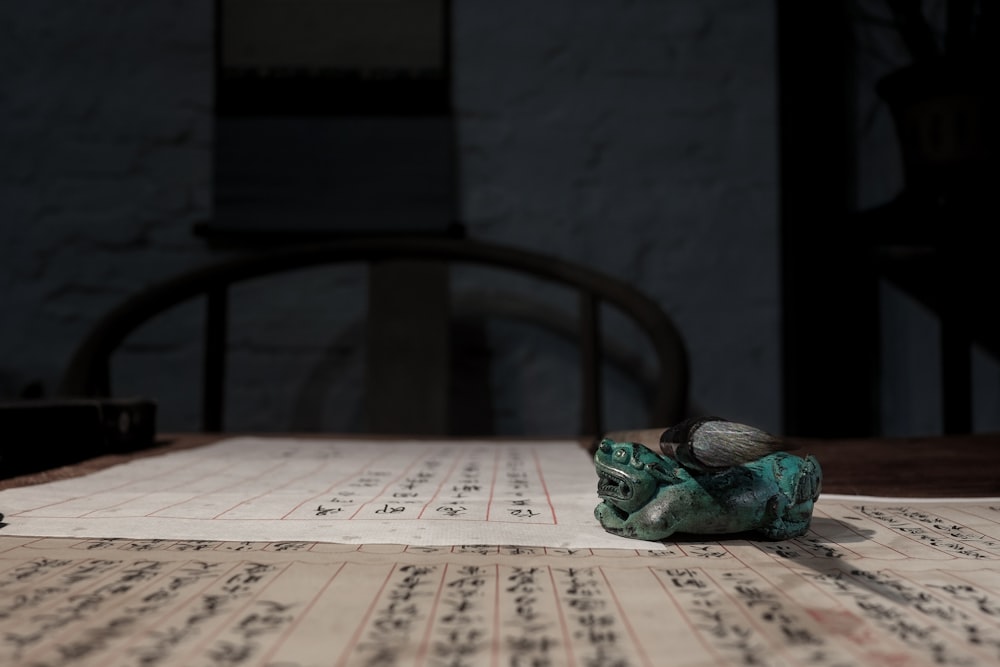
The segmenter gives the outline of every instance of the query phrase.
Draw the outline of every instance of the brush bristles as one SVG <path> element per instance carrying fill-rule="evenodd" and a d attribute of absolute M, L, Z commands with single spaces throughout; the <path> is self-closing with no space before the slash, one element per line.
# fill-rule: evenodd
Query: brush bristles
<path fill-rule="evenodd" d="M 785 448 L 783 440 L 751 426 L 713 417 L 701 417 L 687 420 L 663 432 L 660 443 L 662 453 L 674 458 L 685 467 L 703 470 L 715 470 L 744 464 Z"/>
<path fill-rule="evenodd" d="M 691 442 L 695 459 L 705 467 L 714 468 L 728 467 L 753 461 L 781 449 L 783 444 L 781 440 L 761 430 L 742 424 L 720 420 L 705 422 L 694 433 Z"/>

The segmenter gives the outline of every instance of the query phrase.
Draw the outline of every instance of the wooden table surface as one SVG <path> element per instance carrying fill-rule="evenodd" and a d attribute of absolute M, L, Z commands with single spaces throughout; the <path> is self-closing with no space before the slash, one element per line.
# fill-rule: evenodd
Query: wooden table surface
<path fill-rule="evenodd" d="M 803 441 L 803 448 L 795 453 L 807 452 L 816 456 L 824 470 L 823 490 L 828 493 L 915 497 L 1000 497 L 1000 434 L 917 438 L 893 438 Z"/>
<path fill-rule="evenodd" d="M 1000 497 L 1000 434 L 987 434 L 909 438 L 869 438 L 834 440 L 801 439 L 794 441 L 797 454 L 813 454 L 820 462 L 824 472 L 823 491 L 827 493 L 911 497 Z M 134 459 L 207 444 L 228 436 L 216 434 L 165 434 L 159 438 L 157 446 L 135 453 L 104 456 L 73 465 L 0 481 L 0 489 L 70 478 Z M 651 432 L 632 432 L 640 435 L 632 439 L 650 445 L 656 441 L 647 435 Z M 311 434 L 300 437 L 370 438 L 374 436 L 318 435 Z M 592 447 L 593 443 L 581 442 L 582 447 Z"/>
<path fill-rule="evenodd" d="M 985 434 L 917 437 L 832 439 L 789 438 L 789 450 L 799 455 L 812 454 L 818 459 L 823 470 L 823 491 L 827 493 L 900 497 L 1000 497 L 1000 433 Z M 642 443 L 658 451 L 659 429 L 613 433 L 616 439 Z"/>

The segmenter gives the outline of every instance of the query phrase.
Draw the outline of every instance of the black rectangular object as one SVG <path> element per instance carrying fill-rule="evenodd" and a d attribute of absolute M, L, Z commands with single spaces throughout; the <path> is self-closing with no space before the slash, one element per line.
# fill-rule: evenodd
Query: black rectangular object
<path fill-rule="evenodd" d="M 36 400 L 0 403 L 0 478 L 7 478 L 70 464 L 106 454 L 132 451 L 152 446 L 155 441 L 156 403 L 147 399 L 71 399 L 67 400 Z"/>

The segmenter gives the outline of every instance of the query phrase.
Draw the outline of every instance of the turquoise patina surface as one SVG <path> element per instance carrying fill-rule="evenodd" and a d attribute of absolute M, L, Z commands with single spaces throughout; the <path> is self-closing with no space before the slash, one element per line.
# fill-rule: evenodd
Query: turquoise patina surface
<path fill-rule="evenodd" d="M 778 540 L 800 536 L 808 530 L 814 503 L 820 493 L 822 474 L 818 461 L 812 456 L 800 457 L 784 452 L 771 453 L 753 461 L 709 472 L 686 468 L 671 457 L 656 453 L 641 445 L 604 439 L 595 454 L 595 464 L 598 475 L 598 494 L 602 500 L 595 509 L 595 516 L 607 531 L 631 538 L 658 541 L 677 533 L 718 534 L 753 532 L 767 539 Z"/>

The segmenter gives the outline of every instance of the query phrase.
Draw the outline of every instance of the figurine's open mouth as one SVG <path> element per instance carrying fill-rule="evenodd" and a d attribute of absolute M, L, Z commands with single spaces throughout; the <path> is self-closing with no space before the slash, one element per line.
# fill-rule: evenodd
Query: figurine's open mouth
<path fill-rule="evenodd" d="M 598 483 L 597 492 L 600 497 L 615 500 L 626 500 L 631 498 L 633 491 L 632 487 L 626 478 L 615 472 L 608 470 L 598 470 Z"/>

